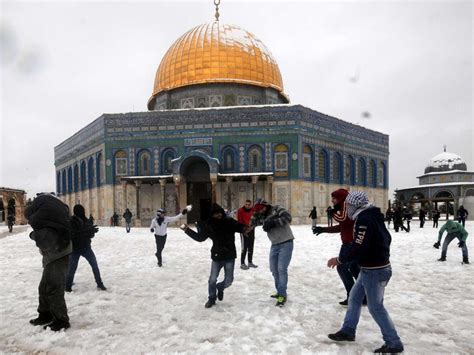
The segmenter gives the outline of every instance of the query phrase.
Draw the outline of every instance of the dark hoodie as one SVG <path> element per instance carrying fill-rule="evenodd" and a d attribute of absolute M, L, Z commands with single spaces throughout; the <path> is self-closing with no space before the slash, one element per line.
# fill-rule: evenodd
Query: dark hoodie
<path fill-rule="evenodd" d="M 92 223 L 85 215 L 85 211 L 82 205 L 79 204 L 74 206 L 73 210 L 74 214 L 71 219 L 72 235 L 72 243 L 74 252 L 80 252 L 91 248 L 91 238 L 93 238 L 95 234 L 94 227 Z"/>
<path fill-rule="evenodd" d="M 383 215 L 378 207 L 370 207 L 359 214 L 355 221 L 353 240 L 349 253 L 338 258 L 338 262 L 341 263 L 356 260 L 361 268 L 381 268 L 390 265 L 390 252 L 391 236 L 384 223 Z"/>
<path fill-rule="evenodd" d="M 225 215 L 224 209 L 219 205 L 214 203 L 211 208 L 210 213 L 211 217 L 215 212 L 220 212 L 224 217 L 220 219 L 210 217 L 208 220 L 198 222 L 198 233 L 188 228 L 185 233 L 193 239 L 199 242 L 203 242 L 208 238 L 212 240 L 213 244 L 211 251 L 211 259 L 214 261 L 221 261 L 235 259 L 237 255 L 235 244 L 235 232 L 243 233 L 246 227 L 232 218 Z"/>

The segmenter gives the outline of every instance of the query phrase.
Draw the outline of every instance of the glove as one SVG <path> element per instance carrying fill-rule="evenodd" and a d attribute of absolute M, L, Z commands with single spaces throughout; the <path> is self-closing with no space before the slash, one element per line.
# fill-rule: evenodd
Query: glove
<path fill-rule="evenodd" d="M 318 235 L 322 233 L 323 233 L 325 228 L 323 227 L 315 226 L 317 227 L 313 227 L 313 234 Z"/>
<path fill-rule="evenodd" d="M 434 248 L 439 249 L 440 245 L 440 242 L 439 241 L 433 244 L 433 246 Z"/>
<path fill-rule="evenodd" d="M 262 227 L 265 232 L 267 232 L 276 227 L 276 222 L 273 220 L 269 220 L 265 221 Z"/>
<path fill-rule="evenodd" d="M 150 230 L 153 234 L 154 232 L 154 228 L 151 228 Z"/>
<path fill-rule="evenodd" d="M 461 241 L 458 243 L 458 247 L 460 248 L 463 248 L 465 245 L 465 241 Z"/>
<path fill-rule="evenodd" d="M 183 214 L 181 215 L 186 215 L 188 211 L 186 208 L 184 209 L 183 209 L 181 213 Z"/>

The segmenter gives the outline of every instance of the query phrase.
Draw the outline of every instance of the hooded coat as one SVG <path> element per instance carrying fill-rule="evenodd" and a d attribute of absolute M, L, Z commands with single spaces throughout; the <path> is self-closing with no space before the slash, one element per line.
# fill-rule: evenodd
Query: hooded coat
<path fill-rule="evenodd" d="M 214 203 L 211 208 L 210 213 L 211 217 L 206 221 L 197 222 L 198 229 L 198 233 L 188 228 L 185 233 L 193 239 L 199 242 L 202 242 L 209 238 L 213 243 L 211 250 L 211 259 L 214 261 L 221 261 L 235 259 L 237 256 L 235 244 L 235 233 L 243 233 L 247 229 L 245 225 L 238 222 L 234 219 L 225 215 L 224 209 L 216 203 Z M 223 217 L 219 219 L 211 216 L 217 212 L 222 213 Z"/>
<path fill-rule="evenodd" d="M 71 219 L 72 237 L 73 252 L 80 252 L 91 248 L 91 240 L 94 236 L 96 231 L 95 227 L 89 219 L 85 215 L 85 211 L 83 205 L 75 205 L 73 209 L 74 214 Z"/>
<path fill-rule="evenodd" d="M 440 228 L 438 236 L 438 242 L 440 242 L 445 231 L 449 234 L 458 234 L 461 236 L 461 240 L 465 242 L 468 236 L 468 232 L 465 229 L 460 223 L 450 220 L 449 220 Z"/>
<path fill-rule="evenodd" d="M 344 202 L 349 192 L 345 189 L 338 189 L 330 195 L 337 200 L 337 202 L 334 207 L 332 217 L 338 224 L 334 226 L 328 227 L 324 227 L 324 232 L 331 233 L 341 233 L 341 240 L 343 244 L 351 243 L 353 239 L 353 235 L 354 221 L 349 218 L 347 214 L 346 206 Z"/>

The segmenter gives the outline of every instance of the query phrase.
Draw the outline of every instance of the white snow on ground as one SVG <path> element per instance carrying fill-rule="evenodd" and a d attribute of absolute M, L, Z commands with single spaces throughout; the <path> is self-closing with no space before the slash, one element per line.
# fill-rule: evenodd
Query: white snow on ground
<path fill-rule="evenodd" d="M 337 255 L 340 243 L 338 234 L 313 236 L 309 226 L 294 226 L 295 248 L 289 271 L 289 301 L 285 307 L 277 308 L 269 296 L 274 292 L 273 281 L 268 265 L 269 240 L 261 229 L 257 229 L 254 261 L 259 269 L 241 270 L 236 263 L 234 284 L 225 291 L 225 299 L 209 310 L 203 307 L 207 297 L 207 281 L 210 268 L 210 241 L 198 244 L 178 229 L 170 229 L 164 253 L 164 268 L 156 266 L 154 237 L 147 228 L 133 229 L 129 235 L 121 228 L 102 227 L 92 242 L 107 291 L 97 291 L 89 264 L 81 258 L 72 293 L 66 295 L 71 323 L 71 329 L 57 333 L 30 325 L 27 320 L 36 317 L 37 288 L 41 275 L 41 258 L 27 231 L 0 239 L 0 353 L 100 354 L 179 353 L 198 354 L 276 353 L 293 354 L 323 353 L 340 354 L 368 354 L 383 343 L 379 330 L 365 307 L 362 312 L 356 342 L 347 344 L 336 343 L 329 340 L 327 334 L 338 330 L 346 310 L 337 303 L 344 298 L 344 290 L 336 271 L 326 267 L 326 259 Z M 411 233 L 392 233 L 392 258 L 393 276 L 386 290 L 385 303 L 404 343 L 407 354 L 474 354 L 474 306 L 473 265 L 461 265 L 461 251 L 454 242 L 449 246 L 447 262 L 437 262 L 441 252 L 431 247 L 437 238 L 437 229 L 432 229 L 429 221 L 421 230 L 414 221 Z M 474 235 L 474 222 L 468 222 L 468 246 L 474 254 L 471 241 Z"/>

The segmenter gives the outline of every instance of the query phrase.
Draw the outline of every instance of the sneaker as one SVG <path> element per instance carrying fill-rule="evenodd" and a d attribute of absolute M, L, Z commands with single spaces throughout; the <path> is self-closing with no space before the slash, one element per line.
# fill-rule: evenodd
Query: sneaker
<path fill-rule="evenodd" d="M 374 353 L 381 353 L 385 354 L 402 353 L 404 350 L 403 346 L 400 348 L 392 348 L 384 344 L 383 346 L 375 350 L 374 349 Z"/>
<path fill-rule="evenodd" d="M 217 293 L 217 298 L 220 302 L 221 301 L 224 299 L 224 290 L 218 290 Z"/>
<path fill-rule="evenodd" d="M 343 306 L 348 306 L 348 299 L 346 299 L 340 302 L 338 303 Z"/>
<path fill-rule="evenodd" d="M 160 262 L 157 263 L 158 267 L 162 267 L 162 263 Z"/>
<path fill-rule="evenodd" d="M 100 290 L 105 291 L 108 289 L 102 284 L 100 285 L 99 285 L 96 287 Z"/>
<path fill-rule="evenodd" d="M 53 320 L 53 318 L 51 314 L 41 314 L 37 317 L 39 318 L 32 319 L 28 322 L 31 324 L 35 326 L 40 325 L 45 325 L 51 323 Z"/>
<path fill-rule="evenodd" d="M 355 341 L 355 336 L 350 335 L 343 332 L 342 331 L 338 331 L 338 332 L 332 334 L 328 334 L 328 336 L 331 340 L 338 341 Z"/>
<path fill-rule="evenodd" d="M 269 297 L 274 298 L 275 298 L 275 299 L 279 297 L 279 295 L 277 294 L 273 294 Z"/>
<path fill-rule="evenodd" d="M 64 329 L 64 330 L 69 328 L 70 327 L 70 323 L 65 321 L 62 321 L 56 320 L 51 323 L 43 327 L 45 329 L 50 328 L 51 330 L 56 332 L 61 330 Z"/>
<path fill-rule="evenodd" d="M 241 269 L 246 270 L 250 269 L 249 268 L 246 264 L 241 264 L 240 268 L 241 266 Z"/>
<path fill-rule="evenodd" d="M 463 257 L 463 261 L 462 264 L 470 264 L 469 259 L 467 257 Z"/>
<path fill-rule="evenodd" d="M 205 308 L 210 308 L 216 304 L 215 299 L 213 299 L 209 298 L 207 302 L 205 304 Z"/>
<path fill-rule="evenodd" d="M 248 266 L 250 268 L 258 268 L 258 266 L 252 263 L 249 263 Z"/>
<path fill-rule="evenodd" d="M 444 257 L 442 257 L 437 260 L 443 262 L 446 261 L 446 258 Z"/>
<path fill-rule="evenodd" d="M 277 297 L 277 301 L 276 306 L 282 307 L 286 302 L 286 297 L 278 295 L 280 296 Z"/>

